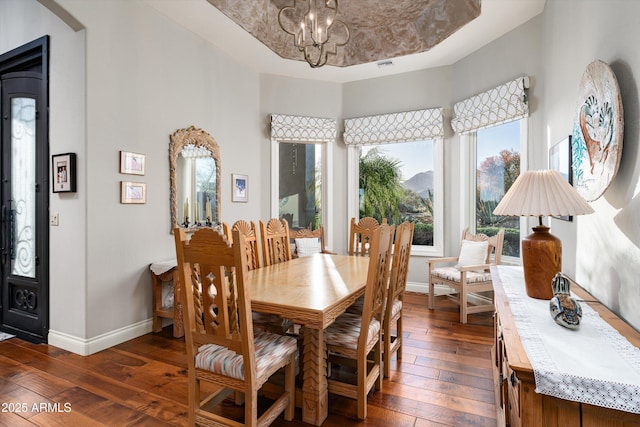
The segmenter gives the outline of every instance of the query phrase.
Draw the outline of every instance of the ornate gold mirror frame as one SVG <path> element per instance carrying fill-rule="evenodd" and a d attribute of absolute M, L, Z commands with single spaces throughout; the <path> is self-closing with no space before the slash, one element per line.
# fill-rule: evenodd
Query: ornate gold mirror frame
<path fill-rule="evenodd" d="M 220 151 L 217 143 L 212 136 L 203 130 L 190 126 L 189 128 L 179 129 L 170 135 L 169 153 L 170 173 L 170 193 L 171 233 L 177 227 L 181 227 L 187 229 L 193 229 L 203 226 L 210 226 L 214 225 L 220 221 L 221 179 Z M 187 147 L 192 150 L 207 150 L 215 162 L 215 205 L 213 218 L 205 218 L 205 221 L 200 221 L 200 218 L 188 218 L 189 212 L 193 212 L 188 207 L 188 195 L 183 194 L 179 194 L 178 185 L 178 159 L 184 148 Z M 183 221 L 179 221 L 178 210 L 178 197 L 185 202 L 182 212 L 182 217 Z M 197 207 L 197 202 L 192 199 L 190 203 Z"/>

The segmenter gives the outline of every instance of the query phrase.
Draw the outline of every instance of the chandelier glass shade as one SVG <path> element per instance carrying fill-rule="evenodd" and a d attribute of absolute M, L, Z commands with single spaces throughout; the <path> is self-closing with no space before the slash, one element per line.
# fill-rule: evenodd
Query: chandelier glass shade
<path fill-rule="evenodd" d="M 285 32 L 294 36 L 294 46 L 303 53 L 305 59 L 313 69 L 327 64 L 328 55 L 335 55 L 338 47 L 344 46 L 348 43 L 350 36 L 349 30 L 346 24 L 336 18 L 338 11 L 338 0 L 294 0 L 294 6 L 283 7 L 278 14 L 278 21 L 280 26 Z"/>

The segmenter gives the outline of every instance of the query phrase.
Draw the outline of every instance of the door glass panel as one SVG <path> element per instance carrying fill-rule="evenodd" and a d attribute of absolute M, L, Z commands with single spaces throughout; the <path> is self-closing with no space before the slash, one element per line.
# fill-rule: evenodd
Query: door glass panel
<path fill-rule="evenodd" d="M 36 115 L 35 98 L 12 98 L 11 103 L 11 168 L 12 172 L 11 187 L 11 274 L 35 278 L 36 257 L 35 252 L 35 169 Z"/>

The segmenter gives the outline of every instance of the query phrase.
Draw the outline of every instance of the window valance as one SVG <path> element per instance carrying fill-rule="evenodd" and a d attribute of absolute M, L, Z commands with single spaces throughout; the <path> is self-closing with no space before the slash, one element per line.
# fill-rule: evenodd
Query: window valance
<path fill-rule="evenodd" d="M 271 139 L 278 141 L 312 142 L 327 141 L 335 141 L 337 134 L 336 121 L 335 119 L 298 116 L 275 114 L 271 114 Z"/>
<path fill-rule="evenodd" d="M 528 76 L 524 76 L 454 104 L 454 116 L 451 122 L 453 130 L 459 134 L 463 134 L 510 121 L 523 118 L 528 116 L 527 90 L 529 86 L 529 80 Z"/>
<path fill-rule="evenodd" d="M 443 114 L 443 108 L 435 108 L 420 110 L 346 119 L 345 120 L 344 143 L 356 145 L 366 144 L 379 144 L 399 142 L 409 142 L 444 137 Z"/>

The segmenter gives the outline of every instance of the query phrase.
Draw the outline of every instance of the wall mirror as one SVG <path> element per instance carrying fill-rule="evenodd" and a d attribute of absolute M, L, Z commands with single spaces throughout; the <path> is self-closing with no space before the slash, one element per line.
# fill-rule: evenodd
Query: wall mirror
<path fill-rule="evenodd" d="M 220 155 L 219 147 L 213 137 L 201 129 L 191 127 L 175 131 L 170 137 L 169 153 L 170 171 L 170 188 L 171 232 L 177 227 L 189 229 L 193 228 L 217 225 L 220 221 L 221 178 Z"/>

